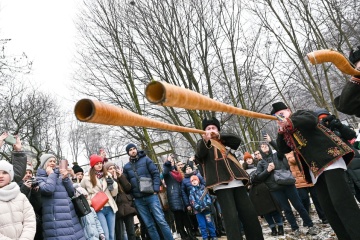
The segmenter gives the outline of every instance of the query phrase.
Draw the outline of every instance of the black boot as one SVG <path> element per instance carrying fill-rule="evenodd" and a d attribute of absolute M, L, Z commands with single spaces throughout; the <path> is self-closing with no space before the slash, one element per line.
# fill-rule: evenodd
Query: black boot
<path fill-rule="evenodd" d="M 186 230 L 190 240 L 197 240 L 196 236 L 195 236 L 190 228 L 187 228 Z"/>
<path fill-rule="evenodd" d="M 277 236 L 278 234 L 276 227 L 276 226 L 272 227 L 271 228 L 271 232 L 272 230 L 271 235 L 272 236 Z"/>
<path fill-rule="evenodd" d="M 284 230 L 282 225 L 280 226 L 278 226 L 278 235 L 281 236 L 279 235 L 283 236 L 284 234 Z"/>
<path fill-rule="evenodd" d="M 182 240 L 191 240 L 191 239 L 188 235 L 186 231 L 183 229 L 181 229 L 180 232 L 179 231 Z"/>

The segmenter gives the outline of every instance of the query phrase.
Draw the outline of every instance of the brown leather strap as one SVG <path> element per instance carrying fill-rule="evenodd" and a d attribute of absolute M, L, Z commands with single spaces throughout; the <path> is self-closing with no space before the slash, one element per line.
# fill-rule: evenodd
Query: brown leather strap
<path fill-rule="evenodd" d="M 217 141 L 213 139 L 210 139 L 211 143 L 211 145 L 220 150 L 221 153 L 225 153 L 223 155 L 224 158 L 228 158 L 229 159 L 233 162 L 239 167 L 242 169 L 243 169 L 242 165 L 239 162 L 232 154 L 228 154 L 228 152 L 224 145 Z"/>

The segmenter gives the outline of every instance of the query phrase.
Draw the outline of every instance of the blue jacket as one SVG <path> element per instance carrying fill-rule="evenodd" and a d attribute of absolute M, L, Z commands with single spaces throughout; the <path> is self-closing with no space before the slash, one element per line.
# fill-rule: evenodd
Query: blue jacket
<path fill-rule="evenodd" d="M 85 240 L 83 229 L 75 212 L 71 199 L 74 195 L 74 191 L 73 184 L 70 178 L 63 179 L 59 177 L 59 170 L 55 168 L 54 173 L 51 173 L 48 177 L 45 169 L 37 169 L 37 180 L 39 184 L 41 194 L 43 210 L 42 209 L 43 233 L 44 239 L 55 240 Z"/>
<path fill-rule="evenodd" d="M 99 240 L 99 236 L 100 234 L 104 234 L 104 232 L 101 225 L 96 213 L 92 207 L 90 207 L 91 211 L 92 212 L 80 218 L 81 224 L 83 226 L 85 234 L 86 240 Z"/>
<path fill-rule="evenodd" d="M 185 174 L 181 186 L 182 194 L 182 198 L 184 203 L 186 207 L 191 205 L 190 204 L 189 197 L 191 188 L 193 187 L 190 181 L 190 177 L 193 175 L 199 176 L 198 177 L 200 181 L 200 185 L 204 185 L 205 186 L 206 184 L 204 178 L 200 175 L 202 174 L 197 173 L 197 171 L 193 171 L 193 172 L 189 174 Z"/>
<path fill-rule="evenodd" d="M 192 190 L 191 188 L 189 199 L 192 207 L 193 207 L 195 214 L 197 213 L 204 212 L 204 211 L 209 213 L 212 202 L 210 195 L 207 193 L 203 199 L 201 201 L 201 196 L 202 196 L 205 190 L 205 189 L 204 185 L 199 185 L 197 186 L 192 186 Z"/>
<path fill-rule="evenodd" d="M 135 167 L 138 177 L 145 177 L 152 178 L 153 184 L 154 192 L 159 192 L 160 188 L 160 175 L 158 169 L 150 158 L 145 155 L 144 151 L 139 151 L 136 159 L 130 159 L 128 163 L 126 163 L 123 169 L 123 172 L 130 183 L 131 184 L 131 188 L 130 192 L 134 198 L 139 198 L 152 195 L 148 193 L 144 193 L 140 192 L 139 188 L 139 184 L 136 176 L 133 169 L 132 164 Z"/>
<path fill-rule="evenodd" d="M 163 174 L 164 180 L 166 184 L 167 196 L 170 209 L 170 210 L 175 211 L 180 210 L 184 210 L 184 204 L 182 200 L 181 189 L 181 182 L 176 181 L 173 177 L 172 177 L 170 172 L 175 169 L 171 164 L 169 161 L 166 161 L 163 166 Z"/>

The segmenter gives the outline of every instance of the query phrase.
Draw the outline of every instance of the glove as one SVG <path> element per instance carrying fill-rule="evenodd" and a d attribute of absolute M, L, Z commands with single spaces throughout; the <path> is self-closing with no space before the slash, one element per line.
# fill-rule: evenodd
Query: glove
<path fill-rule="evenodd" d="M 115 190 L 114 189 L 113 185 L 114 181 L 111 177 L 109 177 L 107 178 L 106 179 L 107 184 L 109 191 Z"/>
<path fill-rule="evenodd" d="M 322 123 L 323 122 L 325 126 L 328 126 L 330 122 L 334 120 L 335 119 L 336 119 L 334 115 L 328 115 L 328 116 L 322 119 Z"/>
<path fill-rule="evenodd" d="M 342 124 L 339 119 L 335 119 L 333 120 L 329 123 L 329 127 L 331 130 L 340 129 L 342 126 Z"/>

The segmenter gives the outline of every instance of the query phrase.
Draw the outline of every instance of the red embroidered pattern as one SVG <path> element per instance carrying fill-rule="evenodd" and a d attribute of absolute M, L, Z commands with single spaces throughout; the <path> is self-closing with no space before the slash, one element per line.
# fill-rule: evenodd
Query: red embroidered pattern
<path fill-rule="evenodd" d="M 334 157 L 336 157 L 340 155 L 341 155 L 341 150 L 337 147 L 331 147 L 333 148 L 329 148 L 327 151 L 328 154 Z"/>

